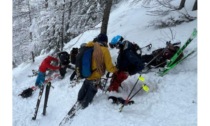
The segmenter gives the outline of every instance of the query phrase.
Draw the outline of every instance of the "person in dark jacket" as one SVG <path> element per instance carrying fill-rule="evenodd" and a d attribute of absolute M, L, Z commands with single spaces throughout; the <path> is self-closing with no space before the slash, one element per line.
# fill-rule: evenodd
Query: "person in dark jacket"
<path fill-rule="evenodd" d="M 63 79 L 65 77 L 66 71 L 67 68 L 71 69 L 72 68 L 70 64 L 69 65 L 70 61 L 70 55 L 67 53 L 69 52 L 63 51 L 58 53 L 58 57 L 60 61 L 60 67 L 62 68 L 59 69 L 60 73 L 60 77 L 58 78 Z"/>
<path fill-rule="evenodd" d="M 137 44 L 129 42 L 128 40 L 124 40 L 122 36 L 118 35 L 116 36 L 115 36 L 109 44 L 111 48 L 117 47 L 115 48 L 119 49 L 119 54 L 117 58 L 117 65 L 118 71 L 112 75 L 112 77 L 108 91 L 114 91 L 118 92 L 118 89 L 121 84 L 124 80 L 128 78 L 129 75 L 133 75 L 139 72 L 143 69 L 144 69 L 144 65 L 141 59 L 141 52 L 140 48 Z"/>
<path fill-rule="evenodd" d="M 59 60 L 58 59 L 51 56 L 47 56 L 42 62 L 39 68 L 38 74 L 35 84 L 35 86 L 41 87 L 44 83 L 45 79 L 45 74 L 48 69 L 55 70 L 61 69 L 59 68 L 61 67 L 51 65 L 51 61 L 53 61 L 58 62 Z"/>

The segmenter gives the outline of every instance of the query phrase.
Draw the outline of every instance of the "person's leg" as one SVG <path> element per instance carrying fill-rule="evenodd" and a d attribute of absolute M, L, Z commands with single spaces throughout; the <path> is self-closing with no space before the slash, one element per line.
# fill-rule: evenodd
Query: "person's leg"
<path fill-rule="evenodd" d="M 112 77 L 109 88 L 108 87 L 108 91 L 114 91 L 118 92 L 118 88 L 120 87 L 122 82 L 128 78 L 128 74 L 125 72 L 122 71 L 115 73 Z"/>
<path fill-rule="evenodd" d="M 88 84 L 88 89 L 86 94 L 81 104 L 82 104 L 82 107 L 85 108 L 91 103 L 93 99 L 97 92 L 97 87 L 94 85 L 93 84 L 90 80 L 87 84 Z"/>
<path fill-rule="evenodd" d="M 66 66 L 64 67 L 59 69 L 60 75 L 61 76 L 60 79 L 63 79 L 65 76 L 67 67 Z"/>
<path fill-rule="evenodd" d="M 38 73 L 37 78 L 35 84 L 35 86 L 39 86 L 40 88 L 41 84 L 42 86 L 45 80 L 45 73 L 39 72 Z"/>
<path fill-rule="evenodd" d="M 83 84 L 79 91 L 77 101 L 81 102 L 84 98 L 87 92 L 89 86 L 87 82 L 87 81 L 86 79 L 83 83 Z"/>

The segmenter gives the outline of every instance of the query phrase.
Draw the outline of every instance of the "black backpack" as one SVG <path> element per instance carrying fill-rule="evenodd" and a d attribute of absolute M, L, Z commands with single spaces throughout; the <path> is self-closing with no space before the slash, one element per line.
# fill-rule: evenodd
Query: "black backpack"
<path fill-rule="evenodd" d="M 70 63 L 69 59 L 69 55 L 66 51 L 62 51 L 64 52 L 61 52 L 58 54 L 60 61 L 62 65 L 68 65 Z"/>
<path fill-rule="evenodd" d="M 73 48 L 70 52 L 70 60 L 72 64 L 76 64 L 76 57 L 79 51 L 79 49 L 77 48 Z"/>
<path fill-rule="evenodd" d="M 138 44 L 134 43 L 132 43 L 132 48 L 134 49 L 132 49 L 139 58 L 141 58 L 142 51 Z"/>
<path fill-rule="evenodd" d="M 31 96 L 33 91 L 33 89 L 31 88 L 30 88 L 23 90 L 24 91 L 20 94 L 18 95 L 23 97 L 21 98 L 26 98 Z"/>

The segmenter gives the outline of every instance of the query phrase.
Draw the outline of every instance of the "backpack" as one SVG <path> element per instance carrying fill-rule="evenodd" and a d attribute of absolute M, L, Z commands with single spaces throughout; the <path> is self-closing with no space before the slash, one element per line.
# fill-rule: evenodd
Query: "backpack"
<path fill-rule="evenodd" d="M 119 70 L 125 71 L 129 72 L 130 75 L 136 74 L 136 73 L 141 71 L 144 67 L 144 65 L 141 58 L 141 53 L 137 54 L 139 53 L 135 52 L 141 48 L 136 44 L 135 45 L 132 43 L 128 41 L 124 41 L 126 42 L 124 46 L 125 47 L 121 47 L 120 52 L 119 56 L 118 54 L 117 62 L 117 66 Z"/>
<path fill-rule="evenodd" d="M 134 43 L 132 43 L 132 48 L 134 49 L 132 49 L 139 58 L 141 58 L 142 51 L 138 44 Z"/>
<path fill-rule="evenodd" d="M 20 94 L 18 95 L 23 97 L 21 98 L 26 98 L 31 96 L 33 91 L 33 89 L 31 88 L 30 88 L 23 90 L 24 91 Z"/>
<path fill-rule="evenodd" d="M 76 69 L 76 73 L 78 78 L 88 78 L 92 73 L 93 72 L 91 68 L 92 64 L 92 59 L 93 47 L 89 47 L 83 46 L 82 48 L 81 46 L 79 53 L 77 54 L 76 61 L 76 65 L 75 63 L 76 67 L 75 67 Z"/>
<path fill-rule="evenodd" d="M 69 59 L 69 55 L 66 51 L 62 51 L 64 52 L 61 52 L 58 54 L 60 61 L 62 65 L 68 65 L 70 63 Z"/>
<path fill-rule="evenodd" d="M 166 45 L 168 45 L 164 48 L 161 48 L 156 50 L 152 52 L 152 54 L 154 57 L 158 55 L 159 55 L 155 60 L 155 65 L 159 65 L 159 67 L 164 67 L 166 64 L 166 60 L 168 60 L 172 58 L 173 56 L 177 51 L 180 47 L 177 45 L 177 43 L 172 44 L 172 43 L 168 43 L 167 41 Z M 177 61 L 183 57 L 183 53 L 181 53 L 179 57 L 178 57 L 176 61 Z M 173 47 L 173 49 L 169 48 L 168 44 L 169 45 L 170 44 L 171 47 Z"/>
<path fill-rule="evenodd" d="M 76 64 L 76 57 L 78 53 L 79 49 L 77 48 L 73 48 L 70 52 L 70 60 L 72 64 Z"/>

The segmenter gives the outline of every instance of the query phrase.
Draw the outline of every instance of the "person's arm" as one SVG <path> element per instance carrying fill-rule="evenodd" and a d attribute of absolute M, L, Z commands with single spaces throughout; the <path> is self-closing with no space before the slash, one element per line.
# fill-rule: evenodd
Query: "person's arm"
<path fill-rule="evenodd" d="M 45 64 L 48 69 L 55 70 L 60 69 L 60 67 L 58 66 L 54 66 L 49 63 L 45 63 Z M 51 61 L 57 61 L 58 63 L 58 59 L 51 56 L 46 57 Z"/>
<path fill-rule="evenodd" d="M 51 56 L 48 56 L 48 57 L 51 61 L 55 61 L 58 62 L 58 59 Z"/>
<path fill-rule="evenodd" d="M 111 56 L 109 51 L 108 48 L 105 48 L 104 51 L 104 58 L 105 66 L 107 71 L 113 73 L 117 71 L 117 68 L 113 65 Z"/>
<path fill-rule="evenodd" d="M 53 70 L 57 70 L 61 68 L 62 67 L 57 66 L 53 66 L 49 64 L 46 64 L 47 68 Z"/>

